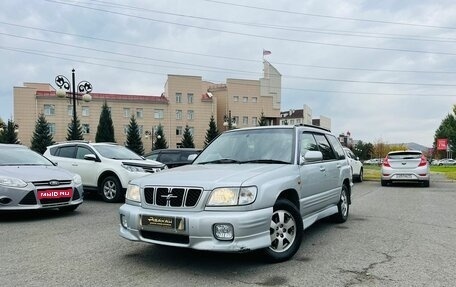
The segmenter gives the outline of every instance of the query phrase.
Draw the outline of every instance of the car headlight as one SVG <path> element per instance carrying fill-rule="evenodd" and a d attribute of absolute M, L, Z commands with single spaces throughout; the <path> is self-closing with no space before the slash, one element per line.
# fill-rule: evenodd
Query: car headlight
<path fill-rule="evenodd" d="M 22 188 L 27 186 L 27 183 L 20 179 L 11 177 L 4 176 L 0 176 L 0 185 L 11 187 L 17 187 Z"/>
<path fill-rule="evenodd" d="M 255 201 L 257 193 L 257 188 L 254 186 L 250 187 L 232 188 L 227 187 L 217 188 L 213 190 L 208 201 L 207 206 L 224 206 L 245 205 L 250 204 Z"/>
<path fill-rule="evenodd" d="M 128 184 L 127 190 L 126 193 L 126 199 L 129 200 L 139 202 L 141 201 L 140 188 L 138 185 Z"/>
<path fill-rule="evenodd" d="M 82 180 L 80 175 L 79 174 L 75 174 L 73 177 L 73 181 L 75 185 L 80 185 L 82 184 Z"/>
<path fill-rule="evenodd" d="M 134 166 L 122 164 L 122 167 L 126 169 L 131 172 L 145 172 L 145 170 L 143 168 L 138 166 Z"/>

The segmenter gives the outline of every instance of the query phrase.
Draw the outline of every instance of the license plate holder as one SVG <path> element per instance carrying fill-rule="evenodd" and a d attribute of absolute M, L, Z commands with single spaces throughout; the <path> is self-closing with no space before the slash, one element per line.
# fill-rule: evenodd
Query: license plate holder
<path fill-rule="evenodd" d="M 141 216 L 141 224 L 143 228 L 150 229 L 162 229 L 180 231 L 185 231 L 186 226 L 185 221 L 185 219 L 181 217 L 162 216 L 150 215 L 145 215 Z"/>
<path fill-rule="evenodd" d="M 37 192 L 38 198 L 39 200 L 44 199 L 53 199 L 68 198 L 72 198 L 73 194 L 73 190 L 72 188 L 68 188 L 66 189 L 58 189 L 38 190 Z"/>
<path fill-rule="evenodd" d="M 412 175 L 408 174 L 397 174 L 396 177 L 398 179 L 412 179 Z"/>

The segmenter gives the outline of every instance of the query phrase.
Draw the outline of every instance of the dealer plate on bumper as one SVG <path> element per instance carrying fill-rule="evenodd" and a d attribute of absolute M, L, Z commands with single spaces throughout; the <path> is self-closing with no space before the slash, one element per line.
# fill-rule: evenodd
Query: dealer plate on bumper
<path fill-rule="evenodd" d="M 410 174 L 397 174 L 393 177 L 396 179 L 413 179 L 413 176 Z"/>
<path fill-rule="evenodd" d="M 154 215 L 144 215 L 142 216 L 141 217 L 141 224 L 144 229 L 160 229 L 180 231 L 185 231 L 186 228 L 185 223 L 185 218 L 179 217 L 156 216 Z"/>

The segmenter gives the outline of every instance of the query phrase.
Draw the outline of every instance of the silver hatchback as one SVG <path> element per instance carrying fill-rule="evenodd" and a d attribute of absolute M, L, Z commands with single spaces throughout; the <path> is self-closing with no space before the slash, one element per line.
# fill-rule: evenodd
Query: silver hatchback
<path fill-rule="evenodd" d="M 430 169 L 428 161 L 421 151 L 413 150 L 409 150 L 405 151 L 392 151 L 386 156 L 381 167 L 381 185 L 385 187 L 388 183 L 397 182 L 421 182 L 425 187 L 429 187 L 430 177 Z"/>

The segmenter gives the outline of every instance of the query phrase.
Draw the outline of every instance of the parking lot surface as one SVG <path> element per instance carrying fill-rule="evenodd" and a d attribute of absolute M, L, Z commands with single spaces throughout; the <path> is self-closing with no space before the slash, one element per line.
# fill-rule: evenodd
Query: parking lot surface
<path fill-rule="evenodd" d="M 19 213 L 0 213 L 0 266 L 2 286 L 331 286 L 454 286 L 456 281 L 454 269 L 456 265 L 456 183 L 438 180 L 431 183 L 431 188 L 424 188 L 418 185 L 400 185 L 381 187 L 379 182 L 362 182 L 353 187 L 353 200 L 348 221 L 339 225 L 323 220 L 306 230 L 300 250 L 292 260 L 278 264 L 265 264 L 256 253 L 234 254 L 203 252 L 127 241 L 118 236 L 118 209 L 121 204 L 108 204 L 90 195 L 75 213 L 64 214 L 54 211 Z"/>

